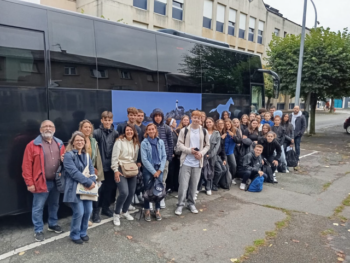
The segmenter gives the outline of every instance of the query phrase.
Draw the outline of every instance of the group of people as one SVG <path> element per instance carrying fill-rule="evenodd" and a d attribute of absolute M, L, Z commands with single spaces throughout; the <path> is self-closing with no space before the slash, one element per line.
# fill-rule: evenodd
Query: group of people
<path fill-rule="evenodd" d="M 101 222 L 101 214 L 112 217 L 114 225 L 119 226 L 122 218 L 134 220 L 132 214 L 138 209 L 131 203 L 138 204 L 143 202 L 144 218 L 148 222 L 152 220 L 152 210 L 156 221 L 162 220 L 161 209 L 166 208 L 165 199 L 153 203 L 143 196 L 144 190 L 152 180 L 159 180 L 165 189 L 179 192 L 175 215 L 181 215 L 185 205 L 194 214 L 198 213 L 196 201 L 199 192 L 204 186 L 206 194 L 211 195 L 213 191 L 217 191 L 219 186 L 214 167 L 219 163 L 228 168 L 232 176 L 234 185 L 241 179 L 240 189 L 244 190 L 249 179 L 258 176 L 265 176 L 261 166 L 268 162 L 274 174 L 279 162 L 285 162 L 284 153 L 288 146 L 295 145 L 296 153 L 300 156 L 300 141 L 307 125 L 297 105 L 291 115 L 280 113 L 273 108 L 268 111 L 261 109 L 256 113 L 242 116 L 240 120 L 230 118 L 230 112 L 223 112 L 219 121 L 206 116 L 205 112 L 194 110 L 189 117 L 184 114 L 178 126 L 175 119 L 170 118 L 165 121 L 162 109 L 155 109 L 150 116 L 154 121 L 144 126 L 144 111 L 132 107 L 127 109 L 127 121 L 114 128 L 112 111 L 104 111 L 101 115 L 101 126 L 95 130 L 89 119 L 80 122 L 78 131 L 74 132 L 66 147 L 60 139 L 54 137 L 55 125 L 49 120 L 42 121 L 40 129 L 40 135 L 28 144 L 25 150 L 22 167 L 23 175 L 27 188 L 33 195 L 32 218 L 34 226 L 34 236 L 36 241 L 43 241 L 43 210 L 46 200 L 48 204 L 48 230 L 57 233 L 63 232 L 58 224 L 59 192 L 56 187 L 57 169 L 62 166 L 65 177 L 63 201 L 69 205 L 73 212 L 71 224 L 70 239 L 78 245 L 90 240 L 87 234 L 88 225 Z M 87 191 L 98 189 L 98 198 L 85 198 L 76 191 L 79 184 Z M 114 201 L 114 210 L 109 208 Z"/>

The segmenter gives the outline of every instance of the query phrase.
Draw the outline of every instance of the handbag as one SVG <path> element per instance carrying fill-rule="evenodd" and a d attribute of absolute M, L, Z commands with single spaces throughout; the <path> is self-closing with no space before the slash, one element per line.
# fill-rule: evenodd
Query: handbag
<path fill-rule="evenodd" d="M 137 176 L 139 172 L 138 165 L 137 167 L 136 163 L 128 163 L 126 164 L 122 164 L 121 167 L 122 173 L 125 178 L 131 178 Z"/>
<path fill-rule="evenodd" d="M 63 164 L 61 164 L 55 174 L 55 178 L 56 186 L 57 190 L 61 193 L 64 193 L 65 187 L 65 176 L 64 171 Z"/>
<path fill-rule="evenodd" d="M 90 190 L 86 190 L 84 185 L 83 185 L 80 183 L 77 184 L 76 194 L 80 195 L 80 199 L 82 200 L 86 200 L 97 201 L 98 199 L 98 188 L 97 183 L 94 188 Z M 89 168 L 89 156 L 86 152 L 87 164 L 82 173 L 85 177 L 89 178 L 94 176 L 97 177 L 94 175 L 90 175 Z"/>

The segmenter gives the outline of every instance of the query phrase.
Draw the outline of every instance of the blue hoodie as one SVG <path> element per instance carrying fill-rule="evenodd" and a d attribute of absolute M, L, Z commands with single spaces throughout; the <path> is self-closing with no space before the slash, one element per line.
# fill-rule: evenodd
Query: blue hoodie
<path fill-rule="evenodd" d="M 270 120 L 268 121 L 267 122 L 264 118 L 261 122 L 262 125 L 267 124 L 271 125 L 270 126 L 270 127 L 274 126 L 274 122 Z"/>

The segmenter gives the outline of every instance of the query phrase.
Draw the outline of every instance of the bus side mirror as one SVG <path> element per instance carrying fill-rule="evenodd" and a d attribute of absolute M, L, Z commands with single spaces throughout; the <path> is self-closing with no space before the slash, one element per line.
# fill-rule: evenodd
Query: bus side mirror
<path fill-rule="evenodd" d="M 277 73 L 271 70 L 262 69 L 258 69 L 259 72 L 265 73 L 271 75 L 273 79 L 274 98 L 277 99 L 279 97 L 280 85 L 280 78 Z"/>

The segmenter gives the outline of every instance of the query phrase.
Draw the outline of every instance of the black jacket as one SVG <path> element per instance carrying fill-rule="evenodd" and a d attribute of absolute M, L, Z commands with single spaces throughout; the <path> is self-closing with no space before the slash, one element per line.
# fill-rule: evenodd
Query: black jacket
<path fill-rule="evenodd" d="M 254 152 L 250 152 L 244 156 L 243 159 L 243 163 L 242 165 L 244 169 L 249 171 L 255 174 L 259 172 L 261 169 L 263 164 L 262 163 L 262 158 L 260 154 L 258 157 L 256 157 Z"/>
<path fill-rule="evenodd" d="M 275 134 L 276 132 L 277 138 L 278 143 L 282 146 L 284 144 L 285 138 L 285 131 L 284 127 L 280 125 L 281 126 L 275 126 L 271 127 L 271 129 Z"/>
<path fill-rule="evenodd" d="M 294 128 L 292 124 L 288 122 L 289 123 L 282 124 L 283 128 L 284 126 L 285 132 L 285 136 L 284 145 L 290 145 L 291 140 L 294 139 Z"/>
<path fill-rule="evenodd" d="M 274 155 L 274 151 L 276 151 L 276 156 L 274 156 L 274 160 L 279 160 L 281 156 L 281 147 L 275 138 L 271 143 L 267 142 L 267 139 L 262 137 L 259 140 L 259 144 L 260 144 L 264 147 L 262 155 L 262 157 L 268 159 L 272 156 Z"/>
<path fill-rule="evenodd" d="M 119 136 L 118 132 L 114 129 L 113 123 L 110 129 L 105 129 L 101 123 L 100 127 L 93 132 L 93 136 L 96 140 L 98 143 L 98 145 L 100 153 L 103 166 L 103 170 L 106 172 L 111 171 L 111 160 L 114 143 L 115 141 Z"/>
<path fill-rule="evenodd" d="M 306 129 L 306 120 L 304 116 L 305 115 L 299 114 L 301 115 L 297 117 L 295 121 L 294 136 L 294 138 L 303 135 Z M 293 113 L 289 115 L 289 119 L 291 123 L 292 121 L 292 117 L 294 113 Z"/>
<path fill-rule="evenodd" d="M 254 141 L 258 141 L 259 134 L 258 133 L 258 132 L 249 133 L 249 129 L 245 129 L 242 133 L 243 133 L 243 135 L 247 136 L 247 138 L 251 139 L 254 143 Z"/>

